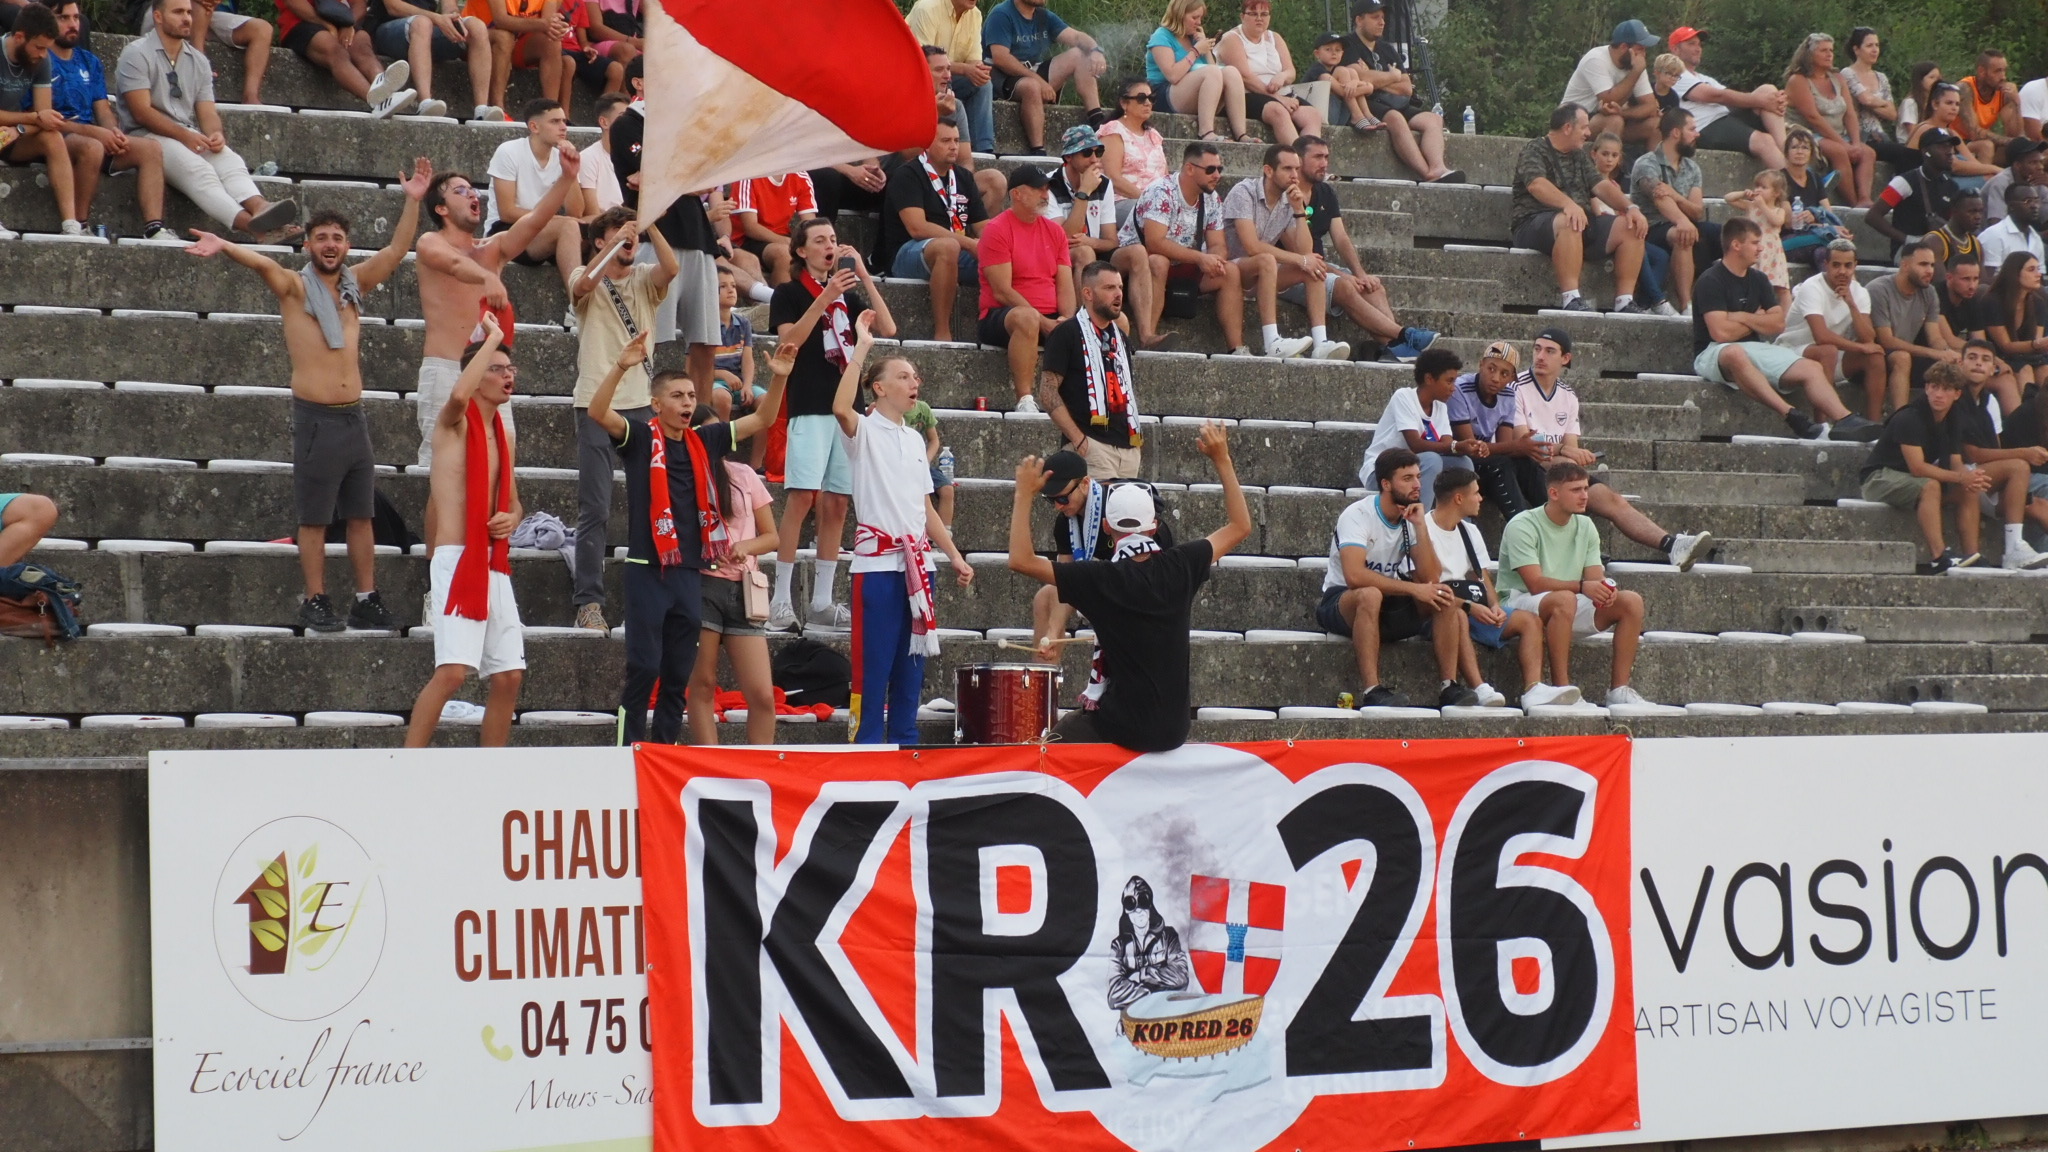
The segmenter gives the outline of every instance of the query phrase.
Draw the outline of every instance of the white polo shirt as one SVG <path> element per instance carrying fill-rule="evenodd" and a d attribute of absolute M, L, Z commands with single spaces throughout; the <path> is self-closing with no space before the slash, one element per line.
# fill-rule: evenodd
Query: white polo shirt
<path fill-rule="evenodd" d="M 849 458 L 853 508 L 857 525 L 872 527 L 897 538 L 925 535 L 927 527 L 927 496 L 933 491 L 923 435 L 872 408 L 860 418 L 854 437 L 838 431 Z M 878 555 L 850 557 L 849 572 L 904 571 L 904 555 L 899 549 Z"/>

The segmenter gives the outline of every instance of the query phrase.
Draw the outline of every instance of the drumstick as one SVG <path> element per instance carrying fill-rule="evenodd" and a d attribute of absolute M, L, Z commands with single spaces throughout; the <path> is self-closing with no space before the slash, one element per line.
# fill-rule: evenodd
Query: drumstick
<path fill-rule="evenodd" d="M 998 649 L 1012 649 L 1028 651 L 1039 651 L 1037 645 L 1000 638 L 995 642 Z M 1093 643 L 1093 637 L 1072 637 L 1048 641 L 1048 646 L 1054 646 L 1081 643 Z"/>

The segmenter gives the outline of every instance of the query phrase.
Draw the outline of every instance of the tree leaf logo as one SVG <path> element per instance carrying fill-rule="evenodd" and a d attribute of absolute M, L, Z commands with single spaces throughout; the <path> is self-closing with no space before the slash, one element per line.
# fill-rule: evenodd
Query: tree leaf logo
<path fill-rule="evenodd" d="M 360 993 L 381 958 L 385 932 L 385 907 L 382 881 L 371 858 L 348 832 L 318 817 L 286 817 L 252 832 L 231 856 L 220 878 L 215 937 L 225 972 L 244 997 L 261 1010 L 283 1019 L 312 1021 L 340 1009 Z"/>

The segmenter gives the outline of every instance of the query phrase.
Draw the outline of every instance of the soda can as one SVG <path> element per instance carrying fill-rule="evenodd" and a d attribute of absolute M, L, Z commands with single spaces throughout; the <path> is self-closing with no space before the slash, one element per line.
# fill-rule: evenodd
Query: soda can
<path fill-rule="evenodd" d="M 1349 709 L 1355 708 L 1355 698 L 1353 693 L 1347 691 L 1339 693 L 1337 700 L 1337 706 L 1342 708 Z"/>
<path fill-rule="evenodd" d="M 988 411 L 988 400 L 986 396 L 978 396 L 975 402 L 975 411 Z"/>

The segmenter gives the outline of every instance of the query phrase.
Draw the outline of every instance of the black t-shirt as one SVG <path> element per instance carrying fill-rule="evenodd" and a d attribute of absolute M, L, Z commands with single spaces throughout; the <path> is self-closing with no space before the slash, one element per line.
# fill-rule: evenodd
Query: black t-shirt
<path fill-rule="evenodd" d="M 675 200 L 656 224 L 676 251 L 696 251 L 715 257 L 721 255 L 716 234 L 700 198 L 686 193 Z M 641 171 L 644 118 L 637 108 L 630 108 L 613 122 L 610 137 L 610 152 L 625 207 L 637 209 L 639 190 L 630 184 L 630 178 Z"/>
<path fill-rule="evenodd" d="M 1892 210 L 1891 219 L 1899 230 L 1909 235 L 1917 235 L 1941 227 L 1949 215 L 1960 189 L 1953 176 L 1947 173 L 1931 174 L 1924 168 L 1915 168 L 1899 174 L 1896 180 L 1905 182 L 1909 191 Z"/>
<path fill-rule="evenodd" d="M 950 217 L 947 204 L 920 162 L 913 160 L 899 165 L 889 176 L 885 189 L 876 266 L 885 273 L 892 267 L 897 251 L 912 239 L 902 222 L 899 212 L 906 208 L 922 208 L 927 222 L 943 228 L 949 226 Z M 963 213 L 970 227 L 988 219 L 971 172 L 956 165 L 953 169 L 953 213 Z M 945 174 L 941 171 L 938 182 L 945 185 Z"/>
<path fill-rule="evenodd" d="M 1937 420 L 1924 397 L 1898 410 L 1889 420 L 1858 475 L 1864 479 L 1880 469 L 1909 472 L 1901 447 L 1906 444 L 1921 448 L 1926 462 L 1945 467 L 1950 458 L 1958 454 L 1965 439 L 1967 399 L 1959 400 L 1946 420 Z"/>
<path fill-rule="evenodd" d="M 1086 354 L 1079 326 L 1086 316 L 1085 312 L 1059 324 L 1045 338 L 1042 347 L 1042 371 L 1060 374 L 1059 395 L 1069 414 L 1086 437 L 1119 448 L 1133 447 L 1133 431 L 1123 414 L 1110 414 L 1105 424 L 1095 424 L 1091 418 L 1086 373 Z M 1115 370 L 1112 349 L 1105 343 L 1103 354 L 1105 372 L 1113 374 Z M 1110 332 L 1115 340 L 1128 340 L 1127 336 L 1112 325 Z"/>
<path fill-rule="evenodd" d="M 650 467 L 654 421 L 628 419 L 628 432 L 617 448 L 624 466 L 628 511 L 628 559 L 653 564 L 657 558 L 652 529 Z M 665 440 L 665 461 L 671 505 L 684 568 L 703 568 L 701 534 L 698 530 L 695 478 L 687 445 L 683 441 Z M 691 430 L 706 449 L 711 475 L 724 478 L 723 460 L 735 450 L 733 427 L 730 423 L 708 423 Z M 714 494 L 714 513 L 719 506 Z"/>
<path fill-rule="evenodd" d="M 1120 746 L 1142 752 L 1168 751 L 1184 743 L 1190 729 L 1190 624 L 1192 599 L 1208 577 L 1214 551 L 1206 538 L 1116 563 L 1084 562 L 1054 565 L 1054 585 L 1061 601 L 1083 612 L 1095 626 L 1107 685 L 1093 719 L 1102 735 Z"/>
<path fill-rule="evenodd" d="M 1368 46 L 1356 32 L 1343 35 L 1340 42 L 1343 50 L 1342 65 L 1353 65 L 1364 62 L 1370 70 L 1406 72 L 1403 46 L 1383 36 L 1375 46 Z"/>
<path fill-rule="evenodd" d="M 821 316 L 808 339 L 801 345 L 787 385 L 787 410 L 790 416 L 831 415 L 833 402 L 843 370 L 833 365 L 825 355 L 825 332 L 829 317 Z M 779 335 L 782 326 L 799 322 L 816 298 L 802 282 L 799 274 L 772 291 L 768 328 Z M 850 317 L 856 318 L 870 306 L 864 292 L 855 287 L 844 295 Z"/>
<path fill-rule="evenodd" d="M 1960 444 L 1983 449 L 1997 449 L 2001 447 L 1997 421 L 1993 415 L 1994 407 L 1998 402 L 1995 394 L 1987 387 L 1980 395 L 1974 398 L 1966 391 L 1952 409 L 1950 423 L 1960 423 Z"/>
<path fill-rule="evenodd" d="M 1708 332 L 1706 317 L 1709 312 L 1763 312 L 1777 306 L 1776 291 L 1767 277 L 1753 265 L 1745 276 L 1737 277 L 1723 261 L 1717 261 L 1698 280 L 1695 286 L 1692 323 L 1695 355 L 1714 342 Z"/>
<path fill-rule="evenodd" d="M 1992 313 L 1995 309 L 1990 296 L 1985 295 L 1959 300 L 1953 299 L 1948 287 L 1948 282 L 1944 279 L 1937 287 L 1943 317 L 1947 320 L 1952 331 L 1959 336 L 1967 337 L 1971 333 L 1982 331 L 1993 321 Z"/>
<path fill-rule="evenodd" d="M 2048 447 L 2048 399 L 2037 394 L 2035 399 L 2026 403 L 2005 418 L 2002 446 L 2008 448 Z M 2032 471 L 2038 474 L 2048 474 L 2048 465 L 2034 465 Z"/>
<path fill-rule="evenodd" d="M 1314 183 L 1308 210 L 1313 252 L 1319 256 L 1326 256 L 1325 243 L 1334 221 L 1341 218 L 1342 209 L 1334 190 L 1325 180 Z"/>

